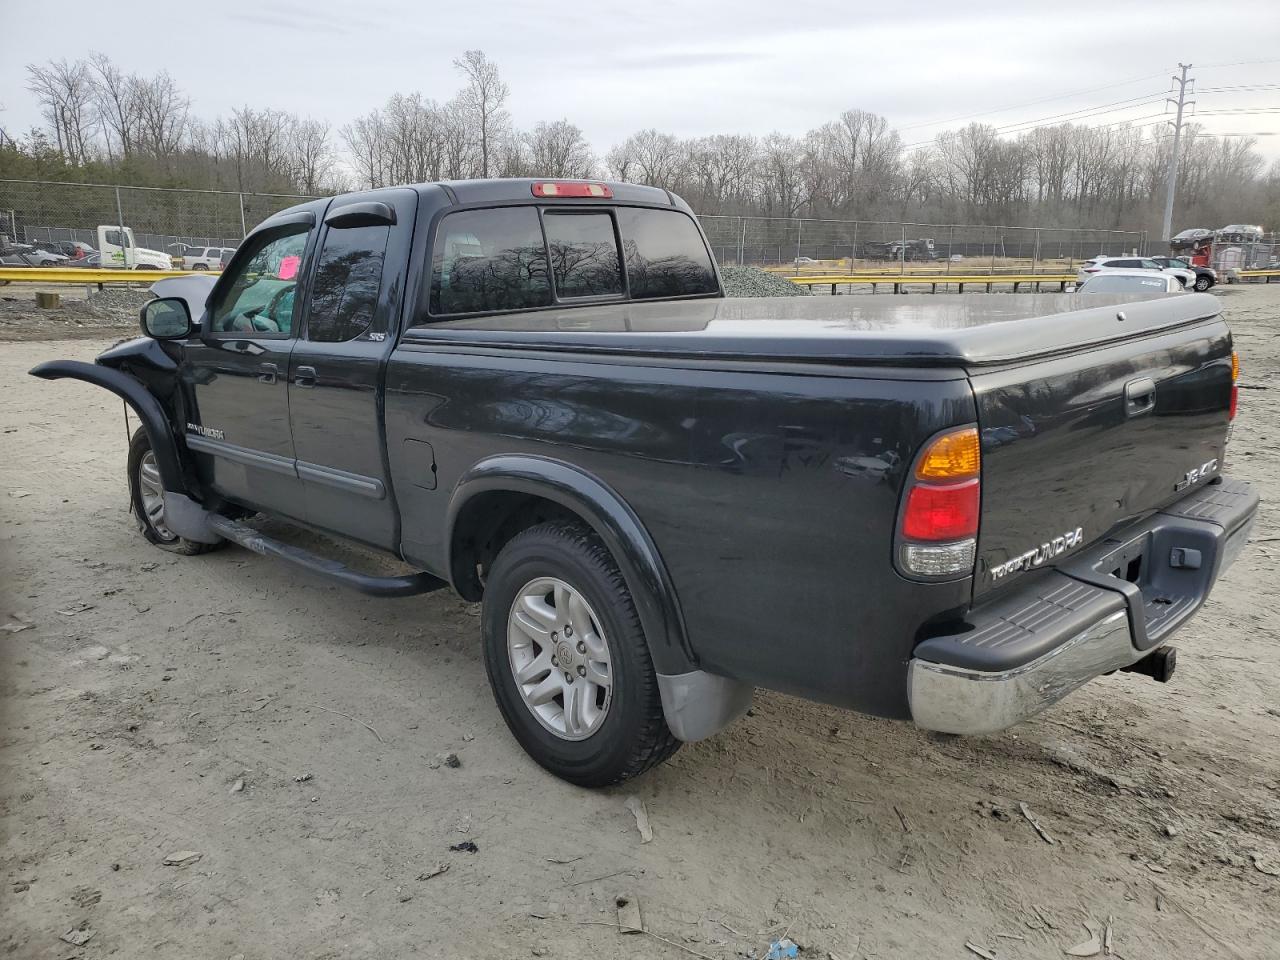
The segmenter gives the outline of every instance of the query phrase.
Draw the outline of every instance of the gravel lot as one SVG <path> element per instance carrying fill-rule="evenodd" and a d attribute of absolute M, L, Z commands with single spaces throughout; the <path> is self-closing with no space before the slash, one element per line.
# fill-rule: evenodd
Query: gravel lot
<path fill-rule="evenodd" d="M 993 738 L 935 740 L 912 728 L 760 692 L 752 716 L 623 789 L 587 793 L 547 777 L 517 748 L 492 705 L 479 654 L 477 608 L 446 595 L 381 602 L 321 585 L 282 565 L 235 548 L 196 558 L 177 558 L 146 545 L 126 512 L 122 406 L 106 393 L 76 382 L 42 383 L 22 374 L 40 359 L 93 357 L 110 339 L 12 342 L 0 347 L 0 510 L 0 825 L 0 955 L 16 957 L 298 958 L 758 958 L 785 933 L 811 958 L 967 958 L 1052 958 L 1110 925 L 1112 952 L 1124 960 L 1280 956 L 1275 907 L 1280 896 L 1280 592 L 1275 574 L 1280 521 L 1264 513 L 1244 554 L 1180 642 L 1180 672 L 1168 687 L 1126 674 L 1098 680 L 1036 720 Z M 1221 290 L 1243 359 L 1244 387 L 1229 469 L 1280 500 L 1280 286 Z M 614 929 L 616 896 L 638 898 L 650 936 L 622 936 Z M 636 795 L 646 802 L 654 839 L 643 844 L 626 801 Z M 1024 803 L 1054 843 L 1040 837 L 1019 807 Z M 456 769 L 434 759 L 448 751 L 461 758 Z M 476 853 L 449 849 L 470 839 Z"/>

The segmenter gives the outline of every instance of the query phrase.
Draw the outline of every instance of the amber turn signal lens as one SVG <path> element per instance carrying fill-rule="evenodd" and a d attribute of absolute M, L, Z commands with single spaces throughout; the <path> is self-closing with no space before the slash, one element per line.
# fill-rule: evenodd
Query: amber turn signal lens
<path fill-rule="evenodd" d="M 1238 352 L 1232 352 L 1232 378 L 1233 382 L 1238 381 L 1240 369 L 1240 365 Z"/>
<path fill-rule="evenodd" d="M 968 479 L 978 476 L 980 468 L 980 448 L 978 430 L 972 426 L 943 435 L 932 442 L 917 465 L 916 477 L 923 480 L 946 481 L 956 481 Z"/>

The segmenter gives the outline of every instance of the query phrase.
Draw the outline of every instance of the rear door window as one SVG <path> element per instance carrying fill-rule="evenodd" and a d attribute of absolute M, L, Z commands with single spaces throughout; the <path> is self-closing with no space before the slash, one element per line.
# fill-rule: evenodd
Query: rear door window
<path fill-rule="evenodd" d="M 443 220 L 437 234 L 433 256 L 430 313 L 443 315 L 526 309 L 551 305 L 552 297 L 545 247 L 537 210 L 529 206 L 464 211 L 448 215 Z"/>
<path fill-rule="evenodd" d="M 681 212 L 657 209 L 618 207 L 616 211 L 632 299 L 644 299 L 718 293 L 718 287 L 710 256 L 702 237 L 692 219 Z"/>
<path fill-rule="evenodd" d="M 374 320 L 390 228 L 384 225 L 328 230 L 319 255 L 307 318 L 306 339 L 313 342 L 343 342 L 355 339 L 367 330 Z"/>
<path fill-rule="evenodd" d="M 544 216 L 544 225 L 557 298 L 562 299 L 607 296 L 620 296 L 625 292 L 612 216 L 606 212 L 579 213 L 547 211 Z"/>

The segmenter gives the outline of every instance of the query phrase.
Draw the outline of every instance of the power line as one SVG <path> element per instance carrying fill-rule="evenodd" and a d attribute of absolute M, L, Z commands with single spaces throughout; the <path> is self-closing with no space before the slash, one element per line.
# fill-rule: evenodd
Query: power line
<path fill-rule="evenodd" d="M 1247 65 L 1261 64 L 1280 63 L 1280 58 L 1239 61 L 1226 63 L 1218 63 L 1203 65 L 1199 69 L 1213 69 L 1236 66 Z"/>
<path fill-rule="evenodd" d="M 1059 121 L 1067 123 L 1128 109 L 1134 109 L 1162 102 L 1164 98 L 1163 94 L 1148 94 L 1141 98 L 1132 98 L 1144 102 L 1134 102 L 1122 101 L 1126 106 L 1104 105 L 1100 108 L 1084 108 L 1064 114 L 1009 124 L 996 128 L 998 132 L 1017 132 L 1016 127 L 1031 127 L 1049 124 Z M 1072 118 L 1075 113 L 1080 115 Z"/>
<path fill-rule="evenodd" d="M 1025 107 L 1128 85 L 1157 77 L 1164 76 L 1162 72 L 1126 81 L 1098 86 L 1059 95 L 1051 96 L 1008 106 L 961 116 L 935 120 L 899 127 L 898 131 L 907 130 L 970 119 L 1008 111 Z"/>

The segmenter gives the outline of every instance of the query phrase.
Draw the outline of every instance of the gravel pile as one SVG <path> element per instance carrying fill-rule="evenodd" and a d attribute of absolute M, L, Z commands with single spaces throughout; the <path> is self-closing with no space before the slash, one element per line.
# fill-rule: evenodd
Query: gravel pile
<path fill-rule="evenodd" d="M 721 274 L 725 291 L 727 297 L 757 297 L 802 296 L 808 295 L 808 289 L 794 284 L 783 278 L 754 267 L 721 267 Z"/>
<path fill-rule="evenodd" d="M 121 320 L 136 321 L 139 310 L 143 304 L 152 298 L 152 294 L 144 287 L 129 287 L 106 285 L 101 291 L 93 290 L 88 294 L 88 306 L 93 313 L 102 317 Z"/>

